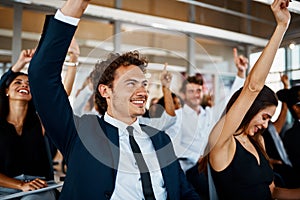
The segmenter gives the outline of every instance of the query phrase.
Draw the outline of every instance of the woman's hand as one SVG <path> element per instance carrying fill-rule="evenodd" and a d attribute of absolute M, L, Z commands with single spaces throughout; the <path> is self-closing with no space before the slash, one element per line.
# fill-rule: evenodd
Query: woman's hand
<path fill-rule="evenodd" d="M 277 25 L 286 27 L 287 28 L 290 22 L 291 16 L 289 10 L 288 12 L 289 0 L 274 0 L 274 1 L 271 6 L 271 8 L 272 10 L 277 23 Z"/>
<path fill-rule="evenodd" d="M 46 181 L 42 180 L 37 178 L 38 179 L 35 179 L 31 181 L 27 182 L 23 182 L 20 189 L 23 191 L 30 191 L 35 190 L 46 187 L 48 186 Z"/>
<path fill-rule="evenodd" d="M 238 70 L 237 75 L 238 76 L 241 78 L 245 78 L 246 71 L 248 67 L 248 62 L 249 64 L 248 58 L 246 58 L 246 57 L 242 55 L 238 55 L 237 50 L 236 48 L 233 48 L 233 52 L 234 62 L 237 69 Z"/>
<path fill-rule="evenodd" d="M 12 67 L 12 71 L 14 72 L 18 72 L 20 71 L 24 68 L 26 64 L 30 62 L 35 52 L 35 49 L 25 49 L 27 50 L 22 50 L 18 59 L 15 65 Z"/>

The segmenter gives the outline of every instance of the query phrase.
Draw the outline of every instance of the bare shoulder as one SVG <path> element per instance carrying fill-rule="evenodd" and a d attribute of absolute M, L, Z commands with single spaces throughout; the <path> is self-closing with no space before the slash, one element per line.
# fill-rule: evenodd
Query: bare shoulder
<path fill-rule="evenodd" d="M 225 142 L 223 146 L 217 146 L 211 149 L 211 151 L 209 154 L 209 160 L 210 164 L 215 171 L 221 171 L 227 168 L 232 161 L 233 160 L 236 149 L 236 142 L 234 138 L 234 136 L 233 136 Z"/>

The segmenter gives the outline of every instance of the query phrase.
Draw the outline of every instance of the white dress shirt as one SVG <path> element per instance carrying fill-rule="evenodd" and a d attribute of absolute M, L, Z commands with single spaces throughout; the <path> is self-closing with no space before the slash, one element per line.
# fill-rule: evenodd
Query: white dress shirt
<path fill-rule="evenodd" d="M 204 156 L 204 152 L 207 145 L 210 133 L 213 127 L 219 119 L 228 101 L 234 92 L 240 88 L 244 84 L 244 80 L 236 75 L 234 82 L 232 86 L 229 94 L 223 101 L 219 102 L 211 108 L 207 106 L 204 110 L 199 104 L 200 114 L 199 114 L 189 106 L 185 104 L 182 109 L 181 125 L 178 129 L 178 123 L 176 129 L 172 129 L 173 134 L 176 134 L 176 142 L 174 142 L 174 147 L 177 157 L 181 158 L 185 158 L 185 160 L 180 160 L 181 167 L 185 172 L 192 167 L 195 166 L 200 157 Z M 178 133 L 175 133 L 177 129 Z M 177 141 L 180 140 L 180 142 Z"/>
<path fill-rule="evenodd" d="M 170 115 L 165 111 L 164 111 L 161 116 L 162 117 L 157 118 L 151 117 L 145 117 L 141 116 L 137 118 L 139 118 L 139 123 L 142 124 L 153 127 L 159 130 L 164 131 L 171 127 L 171 126 L 175 125 L 177 117 L 177 114 L 176 116 L 172 116 Z"/>
<path fill-rule="evenodd" d="M 64 15 L 60 10 L 61 9 L 58 9 L 54 17 L 56 19 L 63 22 L 73 25 L 73 26 L 77 26 L 80 20 L 79 18 L 76 18 Z"/>
<path fill-rule="evenodd" d="M 203 154 L 208 141 L 209 135 L 212 128 L 212 124 L 213 120 L 211 111 L 209 107 L 207 107 L 204 110 L 200 105 L 199 108 L 201 111 L 199 115 L 198 113 L 187 105 L 182 108 L 182 124 L 180 130 L 180 136 L 181 146 L 174 147 L 176 150 L 177 156 L 181 158 L 186 158 L 187 160 L 183 162 L 180 162 L 182 169 L 186 171 L 195 165 L 200 157 Z M 179 147 L 182 150 L 178 150 Z"/>
<path fill-rule="evenodd" d="M 129 141 L 129 135 L 126 129 L 128 125 L 112 117 L 105 113 L 104 120 L 119 129 L 119 141 L 120 155 L 118 169 L 116 178 L 115 189 L 112 195 L 111 199 L 114 200 L 128 199 L 132 200 L 137 199 L 137 200 L 144 199 L 142 188 L 141 176 L 132 151 Z M 147 134 L 143 132 L 139 124 L 139 120 L 130 125 L 134 127 L 133 135 L 140 148 L 150 173 L 152 186 L 156 199 L 167 199 L 167 194 L 159 163 L 157 157 L 156 153 L 151 140 Z"/>

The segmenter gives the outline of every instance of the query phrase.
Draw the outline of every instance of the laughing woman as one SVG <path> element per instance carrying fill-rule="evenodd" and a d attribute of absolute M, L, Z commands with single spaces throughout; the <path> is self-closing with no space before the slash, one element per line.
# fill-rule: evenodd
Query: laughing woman
<path fill-rule="evenodd" d="M 246 200 L 261 199 L 300 199 L 300 193 L 298 189 L 291 190 L 275 187 L 273 181 L 273 173 L 264 150 L 264 143 L 261 134 L 262 130 L 267 128 L 268 123 L 275 111 L 277 104 L 277 98 L 273 91 L 264 85 L 266 79 L 278 48 L 288 27 L 290 19 L 290 14 L 287 8 L 290 0 L 275 0 L 271 6 L 277 25 L 275 30 L 269 42 L 251 71 L 245 82 L 244 87 L 234 94 L 227 106 L 226 112 L 213 129 L 210 136 L 209 143 L 211 150 L 208 156 L 213 179 L 220 199 L 241 199 Z"/>
<path fill-rule="evenodd" d="M 3 75 L 0 81 L 0 167 L 0 183 L 1 191 L 9 192 L 24 191 L 30 191 L 48 186 L 46 180 L 53 180 L 53 172 L 50 164 L 49 155 L 47 151 L 45 139 L 43 133 L 42 126 L 33 106 L 27 74 L 20 72 L 23 67 L 31 60 L 34 50 L 23 50 L 21 53 L 17 62 L 10 70 Z M 31 199 L 45 199 L 50 200 L 55 199 L 55 192 L 53 190 L 45 192 L 31 195 L 22 198 Z"/>

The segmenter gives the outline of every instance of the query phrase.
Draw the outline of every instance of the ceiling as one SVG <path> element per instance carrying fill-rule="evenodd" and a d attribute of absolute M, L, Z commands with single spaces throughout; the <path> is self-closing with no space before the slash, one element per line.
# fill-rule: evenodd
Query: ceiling
<path fill-rule="evenodd" d="M 231 57 L 231 47 L 238 47 L 246 53 L 260 49 L 265 45 L 275 26 L 274 19 L 267 0 L 263 3 L 250 0 L 203 0 L 199 1 L 185 0 L 92 0 L 91 3 L 79 25 L 76 35 L 81 51 L 81 55 L 86 62 L 94 63 L 96 58 L 93 54 L 100 55 L 118 48 L 112 44 L 117 40 L 122 44 L 119 50 L 141 49 L 156 63 L 167 61 L 175 66 L 186 66 L 191 55 L 189 51 L 195 52 L 194 58 L 202 63 L 209 62 L 222 62 Z M 45 13 L 53 13 L 65 1 L 51 0 L 0 0 L 0 62 L 10 62 L 13 49 L 13 36 L 17 34 L 18 28 L 13 18 L 21 20 L 19 23 L 21 32 L 21 48 L 35 48 L 41 33 Z M 300 15 L 293 9 L 290 27 L 285 36 L 283 45 L 287 45 L 292 42 L 300 43 Z M 300 3 L 292 2 L 296 8 L 300 8 Z M 114 24 L 121 24 L 119 29 L 115 28 Z M 119 37 L 115 32 L 120 32 Z"/>

